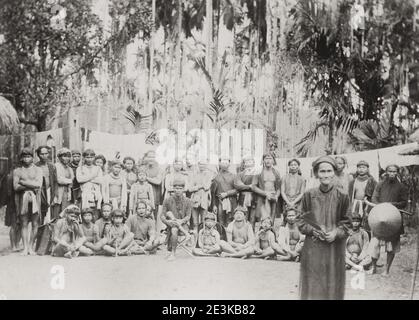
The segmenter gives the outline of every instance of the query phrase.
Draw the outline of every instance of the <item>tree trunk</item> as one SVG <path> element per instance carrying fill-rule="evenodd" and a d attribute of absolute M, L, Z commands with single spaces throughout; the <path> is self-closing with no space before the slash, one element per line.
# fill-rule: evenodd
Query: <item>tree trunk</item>
<path fill-rule="evenodd" d="M 213 0 L 206 0 L 206 22 L 207 32 L 206 39 L 207 37 L 206 50 L 206 66 L 208 71 L 212 78 L 212 35 L 213 21 L 212 23 L 213 17 L 212 12 L 213 4 Z"/>

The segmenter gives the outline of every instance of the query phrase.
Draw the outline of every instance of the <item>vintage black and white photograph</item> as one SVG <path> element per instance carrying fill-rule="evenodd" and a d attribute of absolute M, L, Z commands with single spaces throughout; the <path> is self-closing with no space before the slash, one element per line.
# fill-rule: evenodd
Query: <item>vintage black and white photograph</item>
<path fill-rule="evenodd" d="M 418 274 L 419 242 L 419 0 L 0 0 L 0 300 L 112 300 L 419 300 Z M 162 314 L 194 316 L 198 310 L 167 305 Z M 251 306 L 238 304 L 239 310 L 241 315 L 252 314 Z"/>

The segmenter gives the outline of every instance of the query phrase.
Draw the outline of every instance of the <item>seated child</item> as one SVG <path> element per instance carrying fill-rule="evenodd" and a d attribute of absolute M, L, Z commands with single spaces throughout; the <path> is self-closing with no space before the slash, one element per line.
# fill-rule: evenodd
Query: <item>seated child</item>
<path fill-rule="evenodd" d="M 93 216 L 93 210 L 89 208 L 83 209 L 82 214 L 82 223 L 81 227 L 82 227 L 83 234 L 86 239 L 82 247 L 80 247 L 80 252 L 84 255 L 89 256 L 94 254 L 98 254 L 102 253 L 102 247 L 106 244 L 107 240 L 105 239 L 101 239 L 99 235 L 99 230 L 98 226 L 92 222 Z"/>
<path fill-rule="evenodd" d="M 131 246 L 135 245 L 135 242 L 133 240 L 133 235 L 123 223 L 124 216 L 124 212 L 120 209 L 116 209 L 112 211 L 112 224 L 109 229 L 106 235 L 107 240 L 105 245 L 103 247 L 105 254 L 114 256 L 129 255 L 131 254 L 130 249 Z"/>
<path fill-rule="evenodd" d="M 104 228 L 105 224 L 111 224 L 111 217 L 112 205 L 109 203 L 103 203 L 101 207 L 101 216 L 97 221 L 96 219 L 95 225 L 97 226 L 98 230 L 98 235 L 101 240 L 104 236 Z"/>
<path fill-rule="evenodd" d="M 63 212 L 63 217 L 58 220 L 54 227 L 53 240 L 54 244 L 52 250 L 52 255 L 58 257 L 65 257 L 70 259 L 79 255 L 79 250 L 85 241 L 81 227 L 79 224 L 80 209 L 74 205 L 69 205 Z"/>
<path fill-rule="evenodd" d="M 299 231 L 298 227 L 295 223 L 296 219 L 296 214 L 295 209 L 291 208 L 287 210 L 286 219 L 286 225 L 281 227 L 278 234 L 278 242 L 280 246 L 284 252 L 278 254 L 280 255 L 277 260 L 286 261 L 299 261 L 300 255 L 304 242 L 305 236 Z"/>
<path fill-rule="evenodd" d="M 256 235 L 255 244 L 255 252 L 253 257 L 266 259 L 265 260 L 276 257 L 276 253 L 285 253 L 278 243 L 276 243 L 275 239 L 275 235 L 272 229 L 272 223 L 270 217 L 265 217 L 261 222 L 261 228 Z"/>
<path fill-rule="evenodd" d="M 192 253 L 197 256 L 218 256 L 221 252 L 220 239 L 220 235 L 216 229 L 216 217 L 214 213 L 208 212 L 204 218 L 204 227 L 199 231 L 198 236 L 198 242 L 199 248 L 194 248 Z"/>

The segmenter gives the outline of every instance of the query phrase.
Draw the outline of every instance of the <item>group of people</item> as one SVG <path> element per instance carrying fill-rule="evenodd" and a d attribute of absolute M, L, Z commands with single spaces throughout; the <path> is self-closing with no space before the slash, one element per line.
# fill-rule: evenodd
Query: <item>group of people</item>
<path fill-rule="evenodd" d="M 187 244 L 193 247 L 189 253 L 199 256 L 219 256 L 243 258 L 254 257 L 269 259 L 304 261 L 319 268 L 309 268 L 301 277 L 309 282 L 319 278 L 319 274 L 311 274 L 321 269 L 327 259 L 336 259 L 335 251 L 344 247 L 342 261 L 330 263 L 330 268 L 354 268 L 358 270 L 368 268 L 375 274 L 381 245 L 385 245 L 387 256 L 386 274 L 388 273 L 395 254 L 400 248 L 400 233 L 391 241 L 384 242 L 375 238 L 368 226 L 368 213 L 374 205 L 388 201 L 400 209 L 406 205 L 408 196 L 405 186 L 398 180 L 399 166 L 388 165 L 385 176 L 378 182 L 369 174 L 369 164 L 365 161 L 359 161 L 355 174 L 344 172 L 347 166 L 345 157 L 321 157 L 313 163 L 313 171 L 318 181 L 317 187 L 306 190 L 306 180 L 301 174 L 298 158 L 288 161 L 288 172 L 283 178 L 275 168 L 275 158 L 270 154 L 263 155 L 263 169 L 256 171 L 254 158 L 244 158 L 237 173 L 231 172 L 229 158 L 220 158 L 217 172 L 213 173 L 203 160 L 196 165 L 176 159 L 167 171 L 159 166 L 154 151 L 150 151 L 137 162 L 131 157 L 107 162 L 104 156 L 95 154 L 91 149 L 81 151 L 63 148 L 57 152 L 57 163 L 51 163 L 49 147 L 41 146 L 36 151 L 39 161 L 35 164 L 33 152 L 25 147 L 20 154 L 21 163 L 8 178 L 8 204 L 5 224 L 11 227 L 10 235 L 12 250 L 17 250 L 21 237 L 23 241 L 23 255 L 34 254 L 35 242 L 38 226 L 47 222 L 54 223 L 52 255 L 71 258 L 79 254 L 86 255 L 99 254 L 116 255 L 155 253 L 161 244 L 167 243 L 169 261 L 175 259 L 176 249 L 180 246 L 186 250 Z M 159 218 L 166 227 L 163 234 L 155 227 Z M 317 285 L 305 287 L 306 292 L 323 289 Z M 333 277 L 342 277 L 339 270 L 329 270 Z M 29 233 L 29 222 L 32 227 Z"/>

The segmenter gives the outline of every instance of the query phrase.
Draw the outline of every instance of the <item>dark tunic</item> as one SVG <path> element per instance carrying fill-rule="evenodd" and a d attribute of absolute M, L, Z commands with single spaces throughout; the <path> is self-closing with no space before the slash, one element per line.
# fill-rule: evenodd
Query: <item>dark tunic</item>
<path fill-rule="evenodd" d="M 238 203 L 240 206 L 244 206 L 245 195 L 247 191 L 252 193 L 252 207 L 255 208 L 256 206 L 256 202 L 255 200 L 256 198 L 251 189 L 251 187 L 254 175 L 245 174 L 247 173 L 243 171 L 239 173 L 238 173 L 234 181 L 234 185 L 235 189 L 237 189 L 239 193 L 239 198 Z"/>
<path fill-rule="evenodd" d="M 263 168 L 261 173 L 253 177 L 252 186 L 257 188 L 263 191 L 265 191 L 265 180 L 264 178 L 265 168 Z M 265 202 L 266 198 L 264 196 L 258 195 L 257 196 L 256 213 L 256 217 L 261 218 L 262 216 L 262 212 L 264 205 L 265 207 Z M 280 188 L 280 175 L 275 168 L 272 168 L 272 171 L 275 177 L 274 187 L 277 192 Z M 271 217 L 274 218 L 278 216 L 279 215 L 277 202 L 270 202 L 271 209 Z"/>
<path fill-rule="evenodd" d="M 305 240 L 301 255 L 300 278 L 300 299 L 343 299 L 345 290 L 345 248 L 346 240 L 350 226 L 350 220 L 348 214 L 349 202 L 348 195 L 343 193 L 334 186 L 328 192 L 324 192 L 317 188 L 311 189 L 305 192 L 302 201 L 302 214 L 297 221 L 300 231 L 307 236 Z M 331 243 L 312 239 L 314 227 L 307 223 L 307 219 L 321 227 L 324 231 L 328 232 L 337 228 L 337 233 L 335 241 Z"/>
<path fill-rule="evenodd" d="M 52 204 L 55 197 L 55 194 L 57 186 L 57 182 L 56 169 L 54 164 L 50 162 L 47 162 L 47 165 L 49 173 L 49 180 L 50 196 L 50 200 L 48 203 L 47 198 L 47 191 L 46 186 L 45 177 L 43 177 L 43 182 L 41 190 L 41 212 L 44 217 L 46 213 L 51 204 Z M 38 162 L 34 164 L 38 167 L 42 167 L 42 162 Z"/>
<path fill-rule="evenodd" d="M 77 180 L 76 175 L 76 171 L 78 167 L 78 164 L 77 166 L 75 165 L 71 162 L 69 165 L 72 169 L 74 174 L 74 177 L 72 185 L 72 202 L 76 204 L 81 203 L 81 190 L 80 185 Z"/>

